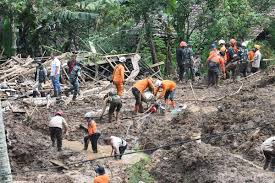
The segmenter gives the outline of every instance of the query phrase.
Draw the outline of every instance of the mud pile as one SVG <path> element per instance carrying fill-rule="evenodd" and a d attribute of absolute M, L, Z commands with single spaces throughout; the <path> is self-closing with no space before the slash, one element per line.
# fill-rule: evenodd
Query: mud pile
<path fill-rule="evenodd" d="M 269 183 L 273 183 L 275 178 L 274 174 L 265 172 L 261 168 L 254 164 L 230 153 L 222 150 L 220 148 L 205 144 L 200 144 L 190 143 L 177 148 L 167 151 L 158 151 L 153 154 L 153 160 L 152 165 L 151 172 L 154 176 L 158 182 L 162 183 L 169 182 L 179 182 L 183 183 L 198 182 L 203 183 L 214 182 L 218 183 L 239 182 L 248 182 Z"/>

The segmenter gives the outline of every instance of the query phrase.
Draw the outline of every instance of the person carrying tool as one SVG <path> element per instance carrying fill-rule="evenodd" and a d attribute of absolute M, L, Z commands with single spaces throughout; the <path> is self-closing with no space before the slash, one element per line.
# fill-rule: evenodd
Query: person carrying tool
<path fill-rule="evenodd" d="M 35 73 L 35 81 L 36 81 L 34 86 L 33 87 L 33 97 L 39 96 L 40 98 L 41 94 L 40 91 L 42 87 L 42 83 L 45 83 L 46 82 L 47 72 L 46 68 L 43 65 L 41 61 L 42 60 L 37 60 L 37 65 Z"/>
<path fill-rule="evenodd" d="M 271 171 L 275 172 L 275 136 L 274 136 L 272 137 L 271 137 L 267 139 L 262 143 L 261 148 L 265 157 L 265 163 L 263 168 L 265 171 L 268 167 Z"/>
<path fill-rule="evenodd" d="M 176 59 L 178 67 L 179 73 L 179 82 L 182 82 L 184 75 L 184 71 L 185 71 L 184 67 L 183 52 L 184 47 L 188 46 L 187 45 L 186 42 L 182 41 L 181 41 L 179 46 L 176 50 Z"/>
<path fill-rule="evenodd" d="M 176 106 L 176 104 L 174 100 L 176 85 L 176 83 L 170 80 L 162 80 L 164 81 L 157 80 L 155 84 L 156 89 L 154 94 L 156 97 L 158 92 L 161 88 L 162 90 L 161 94 L 157 97 L 157 100 L 163 97 L 164 95 L 165 103 L 167 105 L 171 104 L 173 107 L 174 109 Z"/>
<path fill-rule="evenodd" d="M 225 48 L 224 48 L 220 51 L 219 55 L 213 54 L 209 56 L 208 61 L 208 88 L 211 85 L 216 85 L 214 86 L 218 87 L 219 75 L 220 67 L 224 75 L 224 77 L 226 76 L 225 71 L 224 61 L 223 57 L 225 54 Z"/>
<path fill-rule="evenodd" d="M 78 79 L 81 75 L 81 70 L 80 63 L 78 62 L 75 63 L 77 64 L 73 67 L 71 72 L 69 76 L 70 85 L 71 85 L 69 90 L 69 94 L 71 92 L 73 92 L 73 100 L 76 100 L 76 97 L 79 92 L 79 79 Z"/>
<path fill-rule="evenodd" d="M 84 149 L 82 150 L 87 150 L 88 148 L 88 142 L 90 139 L 91 143 L 93 152 L 96 153 L 98 152 L 97 147 L 97 142 L 100 136 L 100 134 L 101 133 L 97 132 L 96 122 L 95 122 L 92 117 L 92 113 L 91 112 L 87 112 L 84 117 L 85 117 L 87 124 L 88 135 L 84 137 Z"/>
<path fill-rule="evenodd" d="M 134 84 L 132 88 L 132 92 L 135 97 L 136 102 L 135 105 L 134 112 L 136 113 L 145 111 L 143 109 L 142 103 L 143 101 L 146 102 L 146 100 L 144 96 L 144 91 L 147 89 L 153 93 L 155 89 L 151 78 L 145 78 L 147 79 L 139 80 Z"/>
<path fill-rule="evenodd" d="M 52 58 L 51 67 L 51 71 L 50 76 L 54 90 L 54 97 L 61 97 L 61 93 L 60 78 L 61 63 L 59 59 L 58 58 L 53 55 L 55 54 L 51 54 L 51 60 Z"/>
<path fill-rule="evenodd" d="M 112 121 L 112 116 L 115 110 L 116 112 L 115 116 L 116 122 L 118 121 L 118 117 L 120 110 L 122 106 L 122 102 L 120 96 L 115 93 L 117 92 L 107 92 L 109 93 L 104 96 L 104 106 L 102 112 L 100 116 L 100 120 L 102 120 L 102 118 L 108 104 L 110 104 L 109 110 L 108 113 L 108 119 L 109 121 L 107 122 L 111 123 Z"/>
<path fill-rule="evenodd" d="M 110 145 L 112 146 L 112 150 L 111 155 L 112 156 L 114 152 L 114 158 L 117 159 L 121 159 L 124 153 L 127 148 L 127 142 L 124 140 L 120 138 L 115 136 L 110 136 L 112 137 L 106 138 L 105 137 L 104 142 L 106 145 Z"/>
<path fill-rule="evenodd" d="M 253 59 L 251 72 L 254 73 L 258 71 L 260 67 L 260 63 L 262 59 L 262 55 L 260 51 L 260 45 L 254 45 L 255 50 L 255 54 Z"/>
<path fill-rule="evenodd" d="M 116 87 L 117 91 L 117 93 L 120 97 L 121 96 L 123 95 L 124 87 L 125 78 L 124 77 L 125 69 L 123 65 L 124 62 L 126 62 L 126 58 L 124 57 L 120 57 L 119 60 L 120 64 L 116 65 L 113 71 L 112 80 L 112 81 Z"/>
<path fill-rule="evenodd" d="M 61 151 L 62 149 L 62 130 L 64 127 L 64 133 L 66 137 L 68 134 L 68 125 L 66 121 L 62 116 L 64 115 L 63 111 L 59 111 L 57 112 L 56 112 L 54 117 L 52 117 L 49 123 L 49 127 L 50 135 L 52 143 L 52 147 L 56 146 L 55 145 L 55 142 L 57 142 L 57 147 L 58 151 Z"/>
<path fill-rule="evenodd" d="M 105 170 L 104 167 L 100 166 L 98 166 L 95 170 L 95 172 L 99 175 L 94 178 L 94 183 L 109 183 L 110 179 L 108 175 L 105 174 Z"/>

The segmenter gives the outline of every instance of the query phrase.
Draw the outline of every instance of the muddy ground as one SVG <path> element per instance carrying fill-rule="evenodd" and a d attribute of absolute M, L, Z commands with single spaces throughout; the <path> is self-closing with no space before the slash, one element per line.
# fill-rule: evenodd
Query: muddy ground
<path fill-rule="evenodd" d="M 165 115 L 153 114 L 141 120 L 142 114 L 136 115 L 132 114 L 134 100 L 131 96 L 130 86 L 126 86 L 126 93 L 123 100 L 123 107 L 119 122 L 108 124 L 106 115 L 102 121 L 96 120 L 102 134 L 101 139 L 108 136 L 113 135 L 125 138 L 129 145 L 129 150 L 146 149 L 190 140 L 191 133 L 200 131 L 203 137 L 212 137 L 202 139 L 202 145 L 192 142 L 167 147 L 154 151 L 146 152 L 152 160 L 149 166 L 144 167 L 153 177 L 155 181 L 160 183 L 169 182 L 191 183 L 212 182 L 248 182 L 271 183 L 275 182 L 275 173 L 261 170 L 264 158 L 260 149 L 261 143 L 267 138 L 275 134 L 275 120 L 274 116 L 275 104 L 275 89 L 274 82 L 275 74 L 272 68 L 266 72 L 254 75 L 240 82 L 222 81 L 220 88 L 206 88 L 199 80 L 193 85 L 195 97 L 188 83 L 178 84 L 176 99 L 177 103 L 187 104 L 187 110 L 172 119 L 169 110 Z M 112 182 L 116 183 L 123 182 L 128 182 L 129 174 L 125 171 L 128 167 L 137 162 L 146 155 L 142 153 L 124 156 L 122 161 L 116 161 L 110 158 L 86 163 L 74 164 L 76 162 L 110 155 L 110 147 L 104 146 L 100 139 L 99 154 L 93 154 L 90 149 L 86 152 L 82 151 L 83 132 L 78 128 L 80 124 L 85 124 L 83 117 L 86 111 L 93 111 L 97 117 L 102 107 L 101 93 L 92 93 L 89 97 L 79 98 L 76 102 L 71 102 L 67 105 L 58 104 L 48 109 L 44 107 L 37 107 L 30 120 L 23 113 L 16 114 L 9 111 L 4 112 L 4 118 L 11 142 L 9 149 L 9 154 L 15 181 L 40 182 L 91 182 L 95 175 L 94 168 L 98 163 L 105 166 Z M 60 153 L 50 146 L 47 123 L 49 119 L 57 109 L 62 109 L 69 125 L 69 135 L 64 142 L 64 150 Z M 57 160 L 67 165 L 73 163 L 68 170 L 53 167 L 52 160 Z M 20 101 L 13 101 L 22 108 L 24 104 Z M 221 98 L 220 97 L 237 93 L 231 97 Z M 251 129 L 238 133 L 232 133 L 244 129 Z M 25 106 L 31 111 L 33 107 Z M 216 134 L 228 133 L 223 135 Z M 89 86 L 93 88 L 98 86 Z M 101 87 L 107 83 L 103 83 Z M 196 97 L 198 101 L 194 101 Z"/>

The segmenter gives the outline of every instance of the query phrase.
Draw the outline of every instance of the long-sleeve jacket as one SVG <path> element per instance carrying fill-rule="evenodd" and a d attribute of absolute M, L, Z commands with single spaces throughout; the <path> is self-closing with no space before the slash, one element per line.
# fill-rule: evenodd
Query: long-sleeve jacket
<path fill-rule="evenodd" d="M 151 79 L 147 78 L 147 79 L 140 80 L 136 82 L 133 86 L 134 87 L 138 89 L 141 93 L 145 93 L 143 92 L 148 88 L 150 89 L 148 90 L 154 91 L 154 86 Z"/>
<path fill-rule="evenodd" d="M 262 143 L 261 148 L 262 150 L 267 151 L 275 151 L 275 136 L 274 136 L 272 137 L 271 137 L 267 139 Z"/>
<path fill-rule="evenodd" d="M 252 63 L 252 67 L 256 68 L 260 68 L 260 62 L 262 58 L 262 55 L 258 49 L 255 53 L 254 58 Z"/>
<path fill-rule="evenodd" d="M 95 134 L 96 133 L 96 129 L 97 129 L 95 121 L 92 121 L 88 123 L 88 134 L 91 135 Z"/>
<path fill-rule="evenodd" d="M 113 73 L 112 80 L 115 82 L 119 82 L 123 83 L 124 81 L 124 74 L 125 70 L 123 65 L 121 64 L 119 64 L 115 66 Z"/>
<path fill-rule="evenodd" d="M 225 63 L 224 58 L 218 55 L 211 55 L 213 56 L 209 56 L 208 60 L 207 58 L 208 62 L 214 62 L 219 65 L 220 65 L 220 67 L 223 73 L 225 73 Z"/>
<path fill-rule="evenodd" d="M 162 88 L 162 92 L 161 93 L 157 98 L 158 99 L 162 98 L 165 94 L 167 91 L 173 91 L 176 87 L 176 83 L 170 80 L 163 80 L 162 83 L 162 85 L 156 89 L 155 93 L 155 97 L 156 96 L 160 88 Z"/>

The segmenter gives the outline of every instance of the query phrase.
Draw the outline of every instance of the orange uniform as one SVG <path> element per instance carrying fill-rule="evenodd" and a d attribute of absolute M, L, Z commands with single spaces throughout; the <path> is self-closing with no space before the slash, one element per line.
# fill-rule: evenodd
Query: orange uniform
<path fill-rule="evenodd" d="M 251 63 L 254 59 L 254 54 L 255 56 L 254 50 L 253 52 L 252 50 L 248 52 L 248 59 Z"/>
<path fill-rule="evenodd" d="M 89 122 L 88 125 L 88 134 L 91 135 L 95 134 L 96 132 L 96 128 L 97 130 L 95 121 L 91 121 L 93 122 Z"/>
<path fill-rule="evenodd" d="M 167 91 L 171 91 L 175 90 L 176 86 L 176 83 L 170 80 L 163 80 L 162 82 L 161 89 L 162 87 L 162 92 L 159 96 L 158 99 L 159 99 L 164 96 Z M 158 90 L 159 92 L 160 87 L 158 87 L 155 92 L 155 95 L 157 95 Z"/>
<path fill-rule="evenodd" d="M 219 54 L 219 50 L 218 52 L 217 48 L 213 48 L 213 50 L 211 52 L 210 50 L 209 57 L 207 58 L 212 57 L 214 55 L 218 55 Z M 210 60 L 207 59 L 207 60 L 208 61 Z"/>
<path fill-rule="evenodd" d="M 117 64 L 119 65 L 116 65 L 114 69 L 112 78 L 113 82 L 115 85 L 117 89 L 117 93 L 120 97 L 121 95 L 122 97 L 124 88 L 123 84 L 125 80 L 124 79 L 124 74 L 125 70 L 123 65 L 121 64 Z"/>
<path fill-rule="evenodd" d="M 147 78 L 147 79 L 140 80 L 136 82 L 133 86 L 134 87 L 138 89 L 141 93 L 144 93 L 145 89 L 149 88 L 150 89 L 153 91 L 154 91 L 154 86 L 151 79 Z"/>
<path fill-rule="evenodd" d="M 94 183 L 109 183 L 109 179 L 110 180 L 108 175 L 101 175 L 94 178 Z"/>
<path fill-rule="evenodd" d="M 225 53 L 224 57 L 223 55 L 224 63 L 226 63 L 228 59 L 228 55 L 226 54 L 227 50 L 224 44 L 220 49 L 220 52 L 225 52 Z"/>
<path fill-rule="evenodd" d="M 220 65 L 222 72 L 225 73 L 225 62 L 224 58 L 218 55 L 211 55 L 213 56 L 209 56 L 207 60 L 210 62 L 211 61 L 216 63 Z"/>

